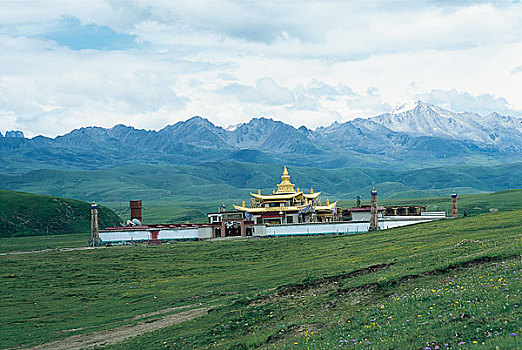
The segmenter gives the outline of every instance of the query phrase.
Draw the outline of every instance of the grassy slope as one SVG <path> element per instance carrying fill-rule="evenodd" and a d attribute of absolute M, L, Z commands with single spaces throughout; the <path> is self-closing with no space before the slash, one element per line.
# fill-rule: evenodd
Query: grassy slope
<path fill-rule="evenodd" d="M 420 348 L 431 342 L 457 347 L 458 342 L 512 345 L 519 339 L 508 336 L 512 332 L 520 332 L 520 311 L 513 306 L 519 301 L 521 283 L 513 277 L 522 267 L 520 256 L 522 232 L 522 209 L 436 222 L 353 236 L 308 237 L 204 242 L 188 242 L 155 247 L 138 246 L 80 251 L 1 256 L 2 264 L 1 278 L 5 292 L 0 297 L 0 322 L 4 334 L 0 347 L 27 345 L 131 322 L 129 318 L 143 313 L 179 305 L 213 301 L 220 304 L 207 316 L 135 338 L 112 348 L 119 349 L 178 348 L 245 348 L 274 347 L 330 348 L 339 345 L 338 341 L 354 338 L 362 348 L 368 340 L 373 348 Z M 445 290 L 440 283 L 442 279 L 457 281 Z M 404 306 L 394 299 L 407 294 Z M 380 269 L 367 269 L 377 264 L 389 264 Z M 480 278 L 489 280 L 485 287 L 479 286 Z M 449 313 L 460 316 L 453 321 Z M 415 319 L 414 327 L 405 324 Z M 81 328 L 67 333 L 61 330 Z M 465 263 L 482 258 L 472 265 Z M 346 275 L 327 280 L 321 278 Z"/>
<path fill-rule="evenodd" d="M 0 190 L 0 237 L 58 234 L 66 234 L 88 232 L 90 231 L 90 204 L 82 201 L 19 192 Z M 119 223 L 120 219 L 109 209 L 104 207 L 100 207 L 99 214 L 100 227 L 112 226 Z"/>

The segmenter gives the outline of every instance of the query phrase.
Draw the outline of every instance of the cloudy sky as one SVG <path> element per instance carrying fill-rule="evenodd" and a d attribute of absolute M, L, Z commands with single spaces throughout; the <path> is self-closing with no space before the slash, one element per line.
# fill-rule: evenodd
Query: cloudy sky
<path fill-rule="evenodd" d="M 497 112 L 522 116 L 522 3 L 518 1 L 305 1 L 157 1 L 135 0 L 43 1 L 1 0 L 0 5 L 0 132 L 17 129 L 29 136 L 39 135 L 55 136 L 79 127 L 94 125 L 108 127 L 121 123 L 139 128 L 157 129 L 195 115 L 204 116 L 220 127 L 245 122 L 256 116 L 267 116 L 296 126 L 305 125 L 311 128 L 389 111 L 398 105 L 420 99 L 456 111 Z"/>

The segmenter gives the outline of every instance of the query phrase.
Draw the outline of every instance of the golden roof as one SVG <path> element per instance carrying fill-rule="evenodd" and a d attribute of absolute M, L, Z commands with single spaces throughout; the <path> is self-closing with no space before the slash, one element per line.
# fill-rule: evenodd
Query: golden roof
<path fill-rule="evenodd" d="M 297 193 L 294 189 L 295 184 L 293 184 L 289 181 L 290 177 L 287 170 L 287 167 L 285 166 L 283 171 L 283 175 L 281 177 L 282 180 L 280 184 L 277 185 L 278 189 L 276 193 Z"/>
<path fill-rule="evenodd" d="M 310 193 L 310 194 L 303 193 L 303 196 L 308 199 L 314 199 L 318 197 L 321 193 L 322 192 L 318 192 L 314 193 Z"/>
<path fill-rule="evenodd" d="M 255 199 L 270 200 L 278 200 L 278 199 L 282 200 L 291 199 L 303 193 L 301 192 L 294 192 L 296 193 L 282 194 L 260 195 L 258 194 L 250 193 L 252 197 L 257 198 Z"/>
<path fill-rule="evenodd" d="M 250 208 L 243 206 L 238 206 L 234 205 L 234 208 L 237 210 L 243 211 L 251 213 L 260 213 L 267 212 L 282 211 L 280 212 L 296 211 L 300 209 L 304 208 L 308 205 L 293 206 L 273 207 L 266 207 Z M 337 204 L 337 201 L 328 205 L 320 206 L 316 206 L 313 208 L 317 211 L 320 211 L 324 210 L 329 211 L 333 210 Z"/>
<path fill-rule="evenodd" d="M 306 206 L 294 206 L 272 207 L 263 207 L 253 208 L 238 206 L 234 205 L 234 208 L 238 210 L 247 212 L 252 213 L 258 213 L 269 212 L 280 211 L 284 212 L 291 211 L 296 211 Z"/>
<path fill-rule="evenodd" d="M 325 210 L 329 211 L 334 209 L 336 206 L 337 205 L 337 201 L 328 205 L 320 206 L 315 206 L 315 209 L 316 211 Z"/>
<path fill-rule="evenodd" d="M 281 201 L 290 200 L 295 198 L 299 201 L 300 200 L 303 205 L 308 205 L 308 200 L 315 200 L 320 196 L 321 192 L 314 192 L 312 188 L 310 193 L 303 193 L 300 188 L 294 189 L 295 185 L 289 181 L 290 177 L 286 166 L 285 166 L 281 177 L 282 181 L 277 186 L 278 190 L 268 195 L 262 195 L 259 189 L 257 194 L 253 193 L 250 193 L 254 200 L 265 202 L 266 201 Z M 303 206 L 287 206 L 281 207 L 257 208 L 246 208 L 245 205 L 241 206 L 233 206 L 239 210 L 251 212 L 261 212 L 278 210 L 279 211 L 294 211 L 299 209 Z M 328 205 L 323 207 L 326 209 L 331 206 Z"/>

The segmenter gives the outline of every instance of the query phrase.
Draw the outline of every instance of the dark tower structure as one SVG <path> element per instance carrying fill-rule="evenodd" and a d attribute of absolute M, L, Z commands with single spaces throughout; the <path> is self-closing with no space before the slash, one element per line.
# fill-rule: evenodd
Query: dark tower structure
<path fill-rule="evenodd" d="M 131 221 L 134 219 L 136 219 L 142 222 L 142 201 L 140 200 L 132 200 L 134 201 L 130 201 L 131 217 Z"/>
<path fill-rule="evenodd" d="M 371 192 L 371 213 L 369 231 L 374 231 L 379 229 L 378 222 L 378 215 L 377 196 L 377 192 L 374 187 Z"/>
<path fill-rule="evenodd" d="M 456 191 L 451 194 L 452 202 L 452 216 L 453 218 L 457 218 L 458 216 L 457 196 L 457 195 Z"/>

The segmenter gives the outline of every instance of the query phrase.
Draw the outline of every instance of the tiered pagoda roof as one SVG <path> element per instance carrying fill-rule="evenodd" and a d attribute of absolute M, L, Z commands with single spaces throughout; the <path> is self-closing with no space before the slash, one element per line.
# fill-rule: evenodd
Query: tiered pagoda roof
<path fill-rule="evenodd" d="M 322 192 L 315 192 L 311 189 L 310 193 L 305 193 L 298 188 L 296 190 L 294 184 L 290 182 L 290 177 L 286 166 L 285 166 L 281 177 L 282 181 L 277 186 L 277 191 L 274 190 L 272 194 L 262 195 L 259 190 L 257 194 L 253 193 L 250 193 L 255 203 L 286 201 L 297 202 L 301 204 L 297 205 L 293 202 L 291 205 L 287 205 L 276 207 L 264 207 L 262 206 L 246 207 L 243 202 L 243 206 L 238 206 L 234 205 L 235 209 L 252 213 L 260 213 L 270 211 L 280 211 L 284 212 L 289 211 L 296 211 L 309 205 L 309 201 L 316 201 Z M 331 203 L 327 202 L 327 205 L 314 205 L 315 210 L 333 210 L 338 202 Z"/>

